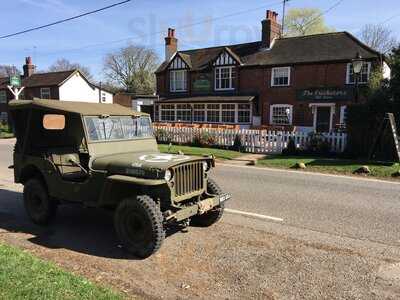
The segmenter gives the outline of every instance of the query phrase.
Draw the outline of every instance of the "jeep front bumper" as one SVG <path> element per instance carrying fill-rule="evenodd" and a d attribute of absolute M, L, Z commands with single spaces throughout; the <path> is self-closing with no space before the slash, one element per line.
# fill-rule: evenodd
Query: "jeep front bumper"
<path fill-rule="evenodd" d="M 223 194 L 213 197 L 202 200 L 195 204 L 181 209 L 173 214 L 166 217 L 166 221 L 170 221 L 172 220 L 178 222 L 189 218 L 196 215 L 201 215 L 224 203 L 231 198 L 231 194 L 224 193 Z"/>

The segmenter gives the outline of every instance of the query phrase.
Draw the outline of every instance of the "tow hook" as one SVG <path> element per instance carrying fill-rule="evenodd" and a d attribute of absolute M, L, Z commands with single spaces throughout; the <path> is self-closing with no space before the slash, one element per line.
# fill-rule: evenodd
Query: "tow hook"
<path fill-rule="evenodd" d="M 183 226 L 181 230 L 182 233 L 188 233 L 189 231 L 190 219 L 187 219 L 182 222 L 182 226 Z"/>

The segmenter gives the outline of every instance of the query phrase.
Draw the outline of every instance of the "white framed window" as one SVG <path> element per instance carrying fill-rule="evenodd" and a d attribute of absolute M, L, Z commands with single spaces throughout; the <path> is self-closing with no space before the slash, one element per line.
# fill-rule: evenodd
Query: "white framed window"
<path fill-rule="evenodd" d="M 101 100 L 102 102 L 106 102 L 107 98 L 106 97 L 106 93 L 105 92 L 101 92 Z"/>
<path fill-rule="evenodd" d="M 275 67 L 277 68 L 272 68 L 271 75 L 271 86 L 289 86 L 290 84 L 290 78 L 291 68 L 289 67 Z"/>
<path fill-rule="evenodd" d="M 183 92 L 187 91 L 187 70 L 171 70 L 170 73 L 170 91 L 173 92 Z"/>
<path fill-rule="evenodd" d="M 207 122 L 214 123 L 219 123 L 220 121 L 220 104 L 208 104 L 207 107 Z"/>
<path fill-rule="evenodd" d="M 228 66 L 226 67 L 216 67 L 215 70 L 215 90 L 231 90 L 235 89 L 235 84 L 236 70 L 234 66 Z"/>
<path fill-rule="evenodd" d="M 206 105 L 204 104 L 194 104 L 193 107 L 193 121 L 196 122 L 205 122 L 206 118 L 206 108 L 205 110 Z"/>
<path fill-rule="evenodd" d="M 173 104 L 164 104 L 160 106 L 160 120 L 163 121 L 175 121 L 175 105 Z"/>
<path fill-rule="evenodd" d="M 0 103 L 7 103 L 7 92 L 3 90 L 1 90 L 0 93 Z"/>
<path fill-rule="evenodd" d="M 222 123 L 235 123 L 235 119 L 236 109 L 235 104 L 222 104 L 221 107 L 221 119 Z"/>
<path fill-rule="evenodd" d="M 51 99 L 51 92 L 50 88 L 46 87 L 40 89 L 41 99 Z"/>
<path fill-rule="evenodd" d="M 238 104 L 238 123 L 250 123 L 251 121 L 251 105 L 249 104 Z"/>
<path fill-rule="evenodd" d="M 365 62 L 364 61 L 363 66 L 358 78 L 358 83 L 363 84 L 364 84 L 368 83 L 370 75 L 371 69 L 371 62 Z M 353 66 L 352 63 L 348 63 L 347 65 L 346 84 L 355 84 L 355 78 L 353 70 Z"/>
<path fill-rule="evenodd" d="M 191 116 L 192 110 L 190 104 L 177 104 L 176 107 L 176 121 L 179 122 L 190 122 L 191 120 Z"/>
<path fill-rule="evenodd" d="M 281 104 L 270 105 L 270 124 L 273 125 L 291 125 L 292 123 L 293 109 L 293 105 Z"/>
<path fill-rule="evenodd" d="M 347 105 L 346 107 L 345 105 L 340 107 L 340 125 L 345 126 L 347 121 Z"/>

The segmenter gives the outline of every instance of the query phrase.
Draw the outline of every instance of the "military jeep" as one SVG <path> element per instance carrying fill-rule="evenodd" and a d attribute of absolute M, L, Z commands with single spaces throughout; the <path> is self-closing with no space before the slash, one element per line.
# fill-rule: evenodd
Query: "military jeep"
<path fill-rule="evenodd" d="M 171 225 L 186 226 L 190 223 L 199 226 L 210 226 L 220 219 L 224 210 L 224 202 L 230 198 L 229 194 L 223 193 L 216 183 L 209 176 L 209 170 L 215 166 L 213 157 L 192 157 L 181 154 L 177 155 L 160 153 L 155 140 L 149 115 L 132 111 L 119 105 L 76 102 L 64 102 L 56 100 L 15 100 L 8 103 L 17 139 L 14 152 L 14 170 L 15 182 L 24 184 L 24 205 L 28 215 L 34 223 L 42 225 L 48 224 L 56 214 L 57 207 L 61 204 L 79 203 L 87 207 L 101 208 L 113 210 L 115 230 L 124 248 L 138 257 L 146 258 L 159 249 L 165 237 L 166 228 Z"/>

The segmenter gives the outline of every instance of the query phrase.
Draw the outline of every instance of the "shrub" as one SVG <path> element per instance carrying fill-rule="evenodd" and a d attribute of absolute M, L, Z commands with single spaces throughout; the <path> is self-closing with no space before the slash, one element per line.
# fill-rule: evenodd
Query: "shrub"
<path fill-rule="evenodd" d="M 160 129 L 156 129 L 154 133 L 157 143 L 164 143 L 166 144 L 171 143 L 172 139 L 172 136 L 164 129 L 158 128 Z"/>
<path fill-rule="evenodd" d="M 243 149 L 241 137 L 239 134 L 236 134 L 233 145 L 230 148 L 231 150 L 241 152 Z"/>
<path fill-rule="evenodd" d="M 282 154 L 287 156 L 296 155 L 298 154 L 298 151 L 296 147 L 294 139 L 291 137 L 289 137 L 289 140 L 286 148 L 284 150 L 283 148 Z"/>
<path fill-rule="evenodd" d="M 310 154 L 317 155 L 328 155 L 330 152 L 330 148 L 331 148 L 329 143 L 322 134 L 318 133 L 310 133 L 309 135 L 309 139 L 306 145 L 306 152 Z"/>
<path fill-rule="evenodd" d="M 209 132 L 202 132 L 200 138 L 200 142 L 202 146 L 207 146 L 212 147 L 216 145 L 217 143 L 216 137 Z"/>

